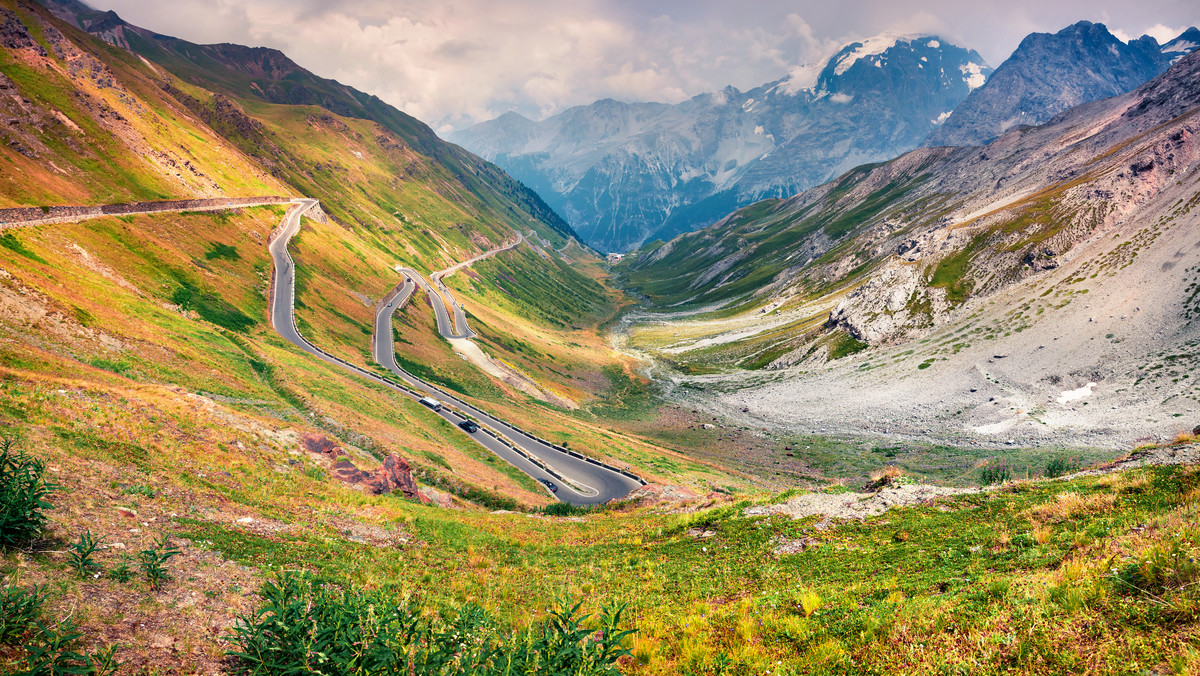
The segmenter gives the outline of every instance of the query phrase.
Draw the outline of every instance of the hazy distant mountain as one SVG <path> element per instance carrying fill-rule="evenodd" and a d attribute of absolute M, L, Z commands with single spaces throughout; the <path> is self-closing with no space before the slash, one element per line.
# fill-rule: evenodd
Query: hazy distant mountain
<path fill-rule="evenodd" d="M 883 35 L 844 46 L 825 61 L 744 93 L 733 88 L 702 95 L 675 105 L 604 100 L 571 109 L 537 123 L 512 113 L 450 135 L 449 139 L 494 162 L 537 191 L 569 221 L 591 246 L 610 251 L 626 251 L 649 239 L 666 238 L 713 222 L 738 207 L 768 196 L 786 196 L 818 184 L 856 165 L 888 159 L 917 146 L 973 89 L 983 85 L 991 70 L 977 53 L 928 36 Z"/>
<path fill-rule="evenodd" d="M 1193 27 L 1164 46 L 1148 35 L 1126 43 L 1113 36 L 1103 24 L 1081 21 L 1054 34 L 1036 33 L 1027 36 L 1012 55 L 998 67 L 985 86 L 974 91 L 955 110 L 946 122 L 931 133 L 926 145 L 969 145 L 986 143 L 1012 126 L 1044 124 L 1058 113 L 1080 104 L 1125 93 L 1164 72 L 1169 66 L 1200 46 L 1200 31 Z"/>

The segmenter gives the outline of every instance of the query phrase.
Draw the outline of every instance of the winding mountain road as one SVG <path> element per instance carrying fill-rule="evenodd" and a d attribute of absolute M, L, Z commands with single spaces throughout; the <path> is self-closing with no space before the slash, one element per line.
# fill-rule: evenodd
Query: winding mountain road
<path fill-rule="evenodd" d="M 431 298 L 440 334 L 445 338 L 461 338 L 473 336 L 461 307 L 451 298 L 459 328 L 457 333 L 451 322 L 445 299 L 416 271 L 406 268 L 399 269 L 406 277 L 376 308 L 372 348 L 376 361 L 395 374 L 410 387 L 403 386 L 324 352 L 301 336 L 295 325 L 294 308 L 295 264 L 287 250 L 288 243 L 300 228 L 301 216 L 318 204 L 317 200 L 301 199 L 288 211 L 268 246 L 274 265 L 270 313 L 273 327 L 284 338 L 306 352 L 373 382 L 418 400 L 427 394 L 438 398 L 445 406 L 435 413 L 456 425 L 470 416 L 483 425 L 479 431 L 470 433 L 458 428 L 474 441 L 535 479 L 549 481 L 558 487 L 555 497 L 564 502 L 578 505 L 597 504 L 622 497 L 644 483 L 636 477 L 540 439 L 450 395 L 400 368 L 395 359 L 391 319 L 393 313 L 407 302 L 419 284 Z M 513 247 L 521 242 L 517 242 L 489 253 Z"/>

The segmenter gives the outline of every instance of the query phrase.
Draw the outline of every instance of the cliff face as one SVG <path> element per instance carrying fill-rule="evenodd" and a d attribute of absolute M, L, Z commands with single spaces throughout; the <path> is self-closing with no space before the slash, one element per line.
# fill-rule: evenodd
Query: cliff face
<path fill-rule="evenodd" d="M 850 44 L 802 74 L 772 82 L 743 93 L 731 87 L 674 105 L 603 100 L 536 122 L 512 113 L 448 136 L 453 141 L 493 161 L 543 194 L 592 245 L 607 251 L 626 251 L 647 240 L 665 239 L 713 222 L 738 207 L 769 196 L 788 196 L 826 180 L 858 164 L 889 159 L 916 146 L 974 88 L 982 85 L 990 70 L 979 55 L 931 36 L 884 35 Z"/>
<path fill-rule="evenodd" d="M 1161 47 L 1153 37 L 1147 36 L 1125 43 L 1113 36 L 1104 25 L 1082 21 L 1053 34 L 1035 33 L 1025 38 L 1012 56 L 999 66 L 985 85 L 972 93 L 957 107 L 944 124 L 930 134 L 925 145 L 975 145 L 988 142 L 1014 126 L 1042 124 L 1061 112 L 1080 104 L 1126 93 L 1165 71 L 1170 65 L 1195 49 L 1200 42 L 1200 32 L 1193 28 Z"/>

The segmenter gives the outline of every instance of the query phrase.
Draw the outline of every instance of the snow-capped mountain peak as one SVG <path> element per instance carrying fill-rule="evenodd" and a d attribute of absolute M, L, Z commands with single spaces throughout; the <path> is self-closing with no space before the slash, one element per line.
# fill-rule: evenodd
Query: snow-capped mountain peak
<path fill-rule="evenodd" d="M 915 40 L 926 38 L 928 45 L 935 48 L 940 46 L 940 42 L 927 35 L 911 35 L 886 32 L 876 36 L 847 44 L 831 58 L 835 75 L 842 75 L 861 59 L 881 56 L 901 42 L 910 43 Z"/>
<path fill-rule="evenodd" d="M 817 184 L 857 164 L 888 159 L 913 147 L 991 72 L 980 55 L 933 36 L 888 33 L 847 43 L 818 63 L 793 68 L 786 77 L 745 92 L 730 88 L 694 97 L 678 105 L 600 102 L 572 109 L 529 127 L 522 119 L 496 120 L 453 134 L 450 138 L 494 161 L 537 191 L 572 222 L 588 243 L 603 250 L 627 250 L 650 238 L 665 237 L 713 222 L 736 207 L 767 196 L 785 196 Z"/>

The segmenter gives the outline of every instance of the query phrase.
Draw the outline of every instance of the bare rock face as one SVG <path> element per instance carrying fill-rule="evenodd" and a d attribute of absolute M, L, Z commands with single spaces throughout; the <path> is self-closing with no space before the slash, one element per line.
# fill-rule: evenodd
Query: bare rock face
<path fill-rule="evenodd" d="M 320 434 L 306 433 L 301 437 L 301 445 L 309 452 L 323 456 L 332 462 L 330 470 L 332 475 L 344 483 L 361 486 L 371 495 L 380 495 L 395 492 L 401 493 L 405 498 L 418 500 L 428 504 L 431 500 L 419 490 L 412 476 L 411 468 L 407 461 L 394 454 L 389 454 L 381 467 L 373 472 L 364 471 L 355 466 L 344 454 L 338 443 Z"/>
<path fill-rule="evenodd" d="M 943 289 L 930 287 L 925 284 L 922 266 L 894 261 L 840 302 L 830 313 L 830 324 L 843 328 L 854 338 L 872 345 L 888 343 L 912 330 L 930 327 L 947 316 L 948 309 Z"/>
<path fill-rule="evenodd" d="M 409 499 L 423 499 L 412 476 L 410 465 L 403 458 L 391 453 L 384 461 L 383 465 L 365 484 L 369 492 L 375 495 L 394 492 L 399 492 Z"/>
<path fill-rule="evenodd" d="M 337 453 L 341 447 L 335 442 L 321 435 L 310 433 L 305 433 L 301 438 L 301 445 L 309 452 L 328 455 L 335 458 Z"/>
<path fill-rule="evenodd" d="M 1126 93 L 1161 73 L 1197 46 L 1191 38 L 1200 35 L 1194 27 L 1164 46 L 1148 35 L 1128 42 L 1117 38 L 1102 24 L 1081 21 L 1054 34 L 1035 33 L 1026 37 L 1015 52 L 996 71 L 984 86 L 972 92 L 943 124 L 931 133 L 925 145 L 966 145 L 986 143 L 1013 127 L 1043 124 L 1059 113 L 1080 104 Z"/>

